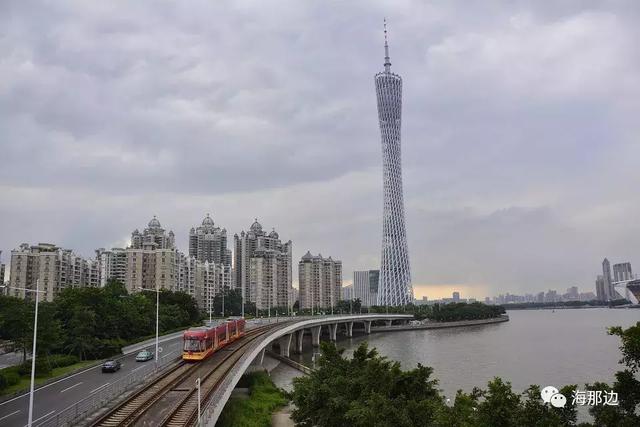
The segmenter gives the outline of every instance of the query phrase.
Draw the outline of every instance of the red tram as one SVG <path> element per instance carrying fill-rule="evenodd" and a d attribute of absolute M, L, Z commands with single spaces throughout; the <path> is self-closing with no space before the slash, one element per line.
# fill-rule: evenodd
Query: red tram
<path fill-rule="evenodd" d="M 183 339 L 183 360 L 192 361 L 197 361 L 205 359 L 219 349 L 241 337 L 245 334 L 245 318 L 231 319 L 206 326 L 191 328 L 184 332 Z"/>

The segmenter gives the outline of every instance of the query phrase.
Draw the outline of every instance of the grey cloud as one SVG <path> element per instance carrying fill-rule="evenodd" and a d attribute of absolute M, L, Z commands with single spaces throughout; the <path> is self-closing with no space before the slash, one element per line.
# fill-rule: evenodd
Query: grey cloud
<path fill-rule="evenodd" d="M 291 0 L 272 3 L 241 1 L 170 3 L 2 2 L 0 11 L 0 247 L 6 252 L 23 241 L 51 240 L 89 255 L 95 247 L 122 244 L 131 230 L 142 226 L 156 213 L 185 248 L 187 230 L 208 211 L 232 233 L 248 227 L 255 215 L 293 241 L 295 258 L 309 250 L 343 258 L 346 280 L 353 269 L 376 267 L 381 224 L 381 163 L 372 75 L 382 68 L 381 19 L 389 18 L 392 68 L 404 77 L 403 162 L 413 276 L 416 284 L 483 282 L 491 291 L 530 290 L 576 284 L 590 286 L 601 257 L 640 262 L 633 238 L 640 232 L 634 220 L 640 213 L 640 204 L 633 197 L 640 173 L 636 165 L 640 84 L 637 19 L 640 9 L 635 2 L 468 2 L 370 1 L 311 3 Z"/>

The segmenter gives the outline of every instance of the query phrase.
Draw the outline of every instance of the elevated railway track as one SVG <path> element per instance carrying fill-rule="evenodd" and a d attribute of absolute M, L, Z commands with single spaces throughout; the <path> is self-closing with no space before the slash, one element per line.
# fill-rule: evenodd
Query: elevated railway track
<path fill-rule="evenodd" d="M 218 351 L 204 361 L 193 363 L 181 361 L 162 376 L 157 378 L 134 393 L 123 402 L 117 405 L 91 424 L 96 427 L 137 426 L 188 426 L 197 424 L 198 395 L 197 397 L 196 379 L 200 378 L 200 402 L 203 406 L 217 387 L 254 340 L 275 329 L 286 326 L 288 321 L 276 324 L 267 325 L 246 331 L 245 336 Z"/>

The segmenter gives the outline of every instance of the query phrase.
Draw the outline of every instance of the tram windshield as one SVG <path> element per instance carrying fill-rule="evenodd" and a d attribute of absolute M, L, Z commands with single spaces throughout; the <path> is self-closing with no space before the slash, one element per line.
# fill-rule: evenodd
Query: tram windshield
<path fill-rule="evenodd" d="M 204 349 L 204 342 L 201 341 L 197 339 L 185 339 L 184 342 L 184 351 L 203 351 Z"/>

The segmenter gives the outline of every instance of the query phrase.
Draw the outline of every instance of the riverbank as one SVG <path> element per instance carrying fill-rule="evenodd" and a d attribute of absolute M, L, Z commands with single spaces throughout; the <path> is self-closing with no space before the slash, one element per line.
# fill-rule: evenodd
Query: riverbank
<path fill-rule="evenodd" d="M 448 322 L 440 322 L 432 321 L 417 325 L 397 325 L 374 327 L 371 328 L 371 332 L 409 331 L 416 330 L 438 329 L 460 327 L 500 323 L 509 321 L 509 315 L 501 315 L 500 317 L 494 318 Z"/>

